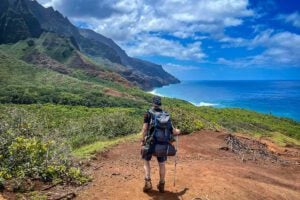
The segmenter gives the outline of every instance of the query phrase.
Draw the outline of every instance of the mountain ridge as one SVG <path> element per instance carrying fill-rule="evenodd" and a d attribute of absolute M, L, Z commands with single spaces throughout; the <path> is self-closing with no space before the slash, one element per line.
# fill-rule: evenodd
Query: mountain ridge
<path fill-rule="evenodd" d="M 3 0 L 0 6 L 0 43 L 14 43 L 20 40 L 25 39 L 29 37 L 38 37 L 42 34 L 42 29 L 37 19 L 33 15 L 30 11 L 28 7 L 23 0 Z"/>
<path fill-rule="evenodd" d="M 167 72 L 159 65 L 146 61 L 128 56 L 126 52 L 111 39 L 104 36 L 91 30 L 78 28 L 71 23 L 68 18 L 63 16 L 60 12 L 55 10 L 51 7 L 45 8 L 36 1 L 26 0 L 4 0 L 6 3 L 0 6 L 0 15 L 1 19 L 0 24 L 0 43 L 14 43 L 20 40 L 32 37 L 39 37 L 42 32 L 53 32 L 62 37 L 69 37 L 75 47 L 79 49 L 81 53 L 86 55 L 96 63 L 107 65 L 107 66 L 127 80 L 145 90 L 151 90 L 156 87 L 159 87 L 170 84 L 179 83 L 180 81 L 172 75 Z M 29 26 L 23 26 L 15 28 L 20 31 L 20 36 L 15 34 L 11 30 L 8 35 L 5 31 L 5 13 L 12 11 L 17 14 L 23 9 L 27 17 L 34 21 L 35 26 L 33 28 Z M 15 38 L 7 40 L 8 36 L 16 36 Z M 32 33 L 30 28 L 34 29 L 36 32 Z M 21 5 L 21 10 L 15 5 Z M 8 19 L 13 19 L 17 17 L 13 16 Z M 25 24 L 26 20 L 21 21 Z M 12 25 L 14 23 L 8 23 Z"/>

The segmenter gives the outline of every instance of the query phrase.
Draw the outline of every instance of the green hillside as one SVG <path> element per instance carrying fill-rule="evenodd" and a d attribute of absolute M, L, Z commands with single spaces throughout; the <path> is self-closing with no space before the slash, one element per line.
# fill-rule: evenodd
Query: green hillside
<path fill-rule="evenodd" d="M 107 95 L 105 91 L 107 88 L 105 84 L 97 84 L 90 82 L 77 79 L 67 75 L 61 74 L 51 70 L 41 68 L 31 65 L 0 52 L 0 75 L 1 79 L 0 98 L 0 103 L 19 103 L 23 104 L 42 103 L 54 103 L 72 105 L 99 106 L 141 106 L 144 100 L 138 97 L 134 97 L 126 94 L 122 97 Z M 120 92 L 120 96 L 124 94 Z"/>
<path fill-rule="evenodd" d="M 165 71 L 160 65 L 128 56 L 126 52 L 113 41 L 91 30 L 77 28 L 64 16 L 52 8 L 45 8 L 36 1 L 26 0 L 3 0 L 0 5 L 0 191 L 19 192 L 24 193 L 35 190 L 37 185 L 40 190 L 44 183 L 81 185 L 89 181 L 89 177 L 82 172 L 82 159 L 89 159 L 95 153 L 121 141 L 135 139 L 141 137 L 139 133 L 142 127 L 144 113 L 151 105 L 152 95 L 142 90 L 150 90 L 157 87 L 180 82 L 177 78 Z M 255 112 L 247 110 L 230 108 L 220 109 L 209 107 L 197 107 L 186 101 L 168 98 L 163 98 L 163 108 L 171 113 L 172 122 L 174 126 L 180 129 L 183 134 L 196 134 L 201 129 L 225 132 L 235 134 L 243 134 L 258 138 L 268 139 L 282 146 L 292 145 L 300 147 L 300 123 L 293 120 Z"/>
<path fill-rule="evenodd" d="M 143 114 L 150 105 L 152 95 L 139 89 L 132 84 L 120 79 L 120 77 L 104 65 L 95 64 L 77 50 L 70 39 L 58 37 L 54 34 L 48 32 L 37 39 L 27 39 L 14 44 L 0 45 L 0 165 L 0 187 L 4 188 L 13 181 L 19 181 L 14 191 L 25 191 L 29 190 L 24 183 L 28 178 L 54 182 L 61 181 L 74 184 L 81 184 L 89 180 L 82 174 L 74 155 L 87 156 L 104 147 L 112 144 L 140 131 L 143 123 Z M 207 107 L 197 107 L 185 101 L 167 98 L 163 98 L 164 108 L 171 113 L 173 124 L 185 134 L 204 129 L 246 134 L 256 137 L 268 138 L 281 145 L 300 145 L 300 123 L 285 118 L 281 118 L 242 109 L 219 109 Z M 100 77 L 99 72 L 107 74 Z"/>
<path fill-rule="evenodd" d="M 80 70 L 76 69 L 64 64 L 69 62 L 68 60 L 72 59 L 72 55 L 67 56 L 68 59 L 60 62 L 65 68 L 71 71 L 69 74 L 63 74 L 51 69 L 27 63 L 21 59 L 29 55 L 31 51 L 37 50 L 58 60 L 61 54 L 56 52 L 63 52 L 63 49 L 73 47 L 69 40 L 65 38 L 65 45 L 61 44 L 64 38 L 55 39 L 61 43 L 53 50 L 49 49 L 41 44 L 46 40 L 54 39 L 55 35 L 51 34 L 44 34 L 41 38 L 33 40 L 35 46 L 28 46 L 28 40 L 21 41 L 12 45 L 0 45 L 0 103 L 27 104 L 43 104 L 47 103 L 65 105 L 95 107 L 117 107 L 130 108 L 135 110 L 142 115 L 150 104 L 151 100 L 151 95 L 142 91 L 135 87 L 128 87 L 108 80 L 104 80 L 98 77 L 92 77 Z M 259 114 L 255 112 L 239 109 L 218 109 L 203 107 L 197 107 L 187 102 L 174 99 L 165 98 L 165 106 L 174 116 L 174 123 L 179 126 L 184 132 L 189 133 L 195 130 L 203 128 L 218 129 L 226 129 L 235 132 L 243 132 L 258 135 L 272 136 L 274 132 L 282 134 L 295 139 L 300 139 L 300 134 L 299 123 L 289 119 L 275 117 L 270 115 Z M 23 51 L 24 47 L 27 50 Z"/>

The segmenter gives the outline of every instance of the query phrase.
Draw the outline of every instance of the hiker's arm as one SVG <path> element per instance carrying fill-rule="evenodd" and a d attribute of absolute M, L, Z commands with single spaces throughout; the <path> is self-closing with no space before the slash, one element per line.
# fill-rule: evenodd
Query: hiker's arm
<path fill-rule="evenodd" d="M 175 128 L 173 124 L 172 125 L 172 133 L 174 136 L 178 135 L 182 134 L 181 133 L 180 129 Z"/>
<path fill-rule="evenodd" d="M 148 127 L 148 123 L 144 123 L 143 126 L 142 130 L 142 134 L 141 145 L 143 145 L 145 141 L 145 138 L 147 133 Z"/>
<path fill-rule="evenodd" d="M 181 134 L 180 129 L 175 128 L 174 127 L 172 132 L 174 136 L 175 134 L 175 136 L 180 134 L 180 132 Z"/>

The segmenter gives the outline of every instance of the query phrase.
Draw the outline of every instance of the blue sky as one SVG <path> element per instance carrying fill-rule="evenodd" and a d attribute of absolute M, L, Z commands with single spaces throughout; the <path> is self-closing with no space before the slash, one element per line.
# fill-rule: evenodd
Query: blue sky
<path fill-rule="evenodd" d="M 142 58 L 162 65 L 166 70 L 182 80 L 206 80 L 277 79 L 300 79 L 300 1 L 294 0 L 158 0 L 39 0 L 45 7 L 52 6 L 70 19 L 75 25 L 89 28 L 115 40 L 131 56 Z"/>

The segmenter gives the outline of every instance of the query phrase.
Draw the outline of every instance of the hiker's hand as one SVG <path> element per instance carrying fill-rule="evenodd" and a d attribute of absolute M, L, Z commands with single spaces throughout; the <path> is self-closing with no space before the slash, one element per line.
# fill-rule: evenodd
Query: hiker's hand
<path fill-rule="evenodd" d="M 174 130 L 173 128 L 173 135 L 176 135 L 174 136 L 179 135 L 181 134 L 180 130 L 175 128 Z"/>

